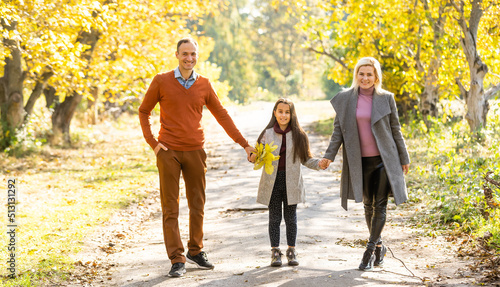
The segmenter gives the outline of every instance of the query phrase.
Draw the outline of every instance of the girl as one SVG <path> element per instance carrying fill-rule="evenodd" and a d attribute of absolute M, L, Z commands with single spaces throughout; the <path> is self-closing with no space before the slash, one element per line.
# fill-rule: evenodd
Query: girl
<path fill-rule="evenodd" d="M 343 165 L 341 179 L 341 195 L 342 205 L 347 211 L 347 199 L 353 199 L 357 202 L 363 202 L 364 206 L 366 223 L 370 234 L 368 243 L 359 267 L 363 271 L 372 270 L 373 266 L 383 266 L 384 258 L 387 249 L 382 243 L 381 233 L 386 221 L 386 211 L 389 194 L 392 190 L 396 205 L 404 202 L 408 199 L 404 175 L 409 169 L 410 158 L 401 132 L 396 105 L 393 94 L 382 89 L 382 74 L 380 63 L 372 57 L 367 57 L 359 60 L 354 69 L 353 82 L 351 88 L 337 94 L 330 102 L 337 113 L 334 122 L 334 129 L 329 146 L 320 164 L 321 168 L 326 168 L 334 159 L 341 145 L 343 146 Z"/>
<path fill-rule="evenodd" d="M 301 171 L 301 163 L 309 168 L 319 170 L 319 159 L 313 159 L 310 151 L 308 138 L 305 132 L 299 125 L 293 103 L 289 99 L 281 98 L 275 104 L 270 122 L 257 139 L 257 143 L 268 144 L 274 142 L 278 147 L 272 154 L 280 156 L 279 161 L 273 161 L 274 172 L 270 175 L 263 170 L 258 191 L 257 202 L 269 206 L 269 235 L 271 243 L 272 253 L 271 266 L 282 266 L 281 258 L 282 254 L 279 247 L 280 239 L 280 226 L 282 218 L 282 208 L 285 221 L 288 247 L 286 254 L 289 266 L 299 266 L 296 256 L 295 246 L 297 233 L 297 223 L 296 210 L 298 202 L 304 202 L 305 192 Z M 252 154 L 249 159 L 255 163 L 256 155 Z"/>

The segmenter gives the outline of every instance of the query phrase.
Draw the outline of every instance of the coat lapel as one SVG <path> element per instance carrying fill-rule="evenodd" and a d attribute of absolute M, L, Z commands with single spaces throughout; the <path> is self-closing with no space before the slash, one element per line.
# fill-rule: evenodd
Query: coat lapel
<path fill-rule="evenodd" d="M 357 128 L 356 121 L 356 109 L 357 105 L 358 95 L 357 91 L 352 90 L 347 94 L 345 94 L 339 97 L 337 96 L 332 99 L 331 103 L 335 110 L 336 114 L 339 118 L 342 125 L 348 128 Z"/>
<path fill-rule="evenodd" d="M 391 111 L 389 104 L 386 99 L 385 96 L 377 94 L 376 90 L 373 96 L 372 110 L 371 123 L 372 126 L 381 119 L 392 112 Z"/>
<path fill-rule="evenodd" d="M 358 94 L 357 90 L 353 90 L 350 94 L 348 98 L 348 105 L 347 103 L 345 114 L 346 112 L 345 122 L 347 127 L 351 129 L 356 129 L 357 131 L 356 112 L 358 98 Z"/>
<path fill-rule="evenodd" d="M 362 202 L 362 172 L 361 153 L 356 116 L 356 112 L 358 99 L 358 90 L 352 90 L 347 99 L 347 103 L 345 106 L 344 131 L 343 129 L 344 143 L 344 159 L 348 164 L 349 181 L 345 183 L 348 185 L 348 191 L 342 195 L 344 201 L 350 198 L 354 198 L 356 202 Z M 347 202 L 343 202 L 347 206 Z"/>
<path fill-rule="evenodd" d="M 357 91 L 352 90 L 345 98 L 345 103 L 342 107 L 342 110 L 338 112 L 341 113 L 342 121 L 344 142 L 351 147 L 358 151 L 359 147 L 358 130 L 356 118 L 356 112 L 358 97 Z"/>

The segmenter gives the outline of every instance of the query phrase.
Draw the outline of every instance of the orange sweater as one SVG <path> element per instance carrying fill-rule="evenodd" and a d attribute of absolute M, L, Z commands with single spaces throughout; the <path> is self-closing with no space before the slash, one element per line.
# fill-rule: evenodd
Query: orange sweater
<path fill-rule="evenodd" d="M 189 89 L 184 88 L 174 76 L 174 70 L 168 72 L 157 74 L 154 78 L 139 109 L 139 117 L 143 134 L 148 144 L 154 149 L 160 142 L 170 149 L 180 151 L 190 151 L 202 149 L 205 141 L 204 133 L 201 123 L 203 107 L 205 105 L 230 137 L 244 148 L 249 146 L 248 141 L 244 138 L 236 127 L 233 121 L 225 109 L 220 102 L 218 97 L 209 80 L 201 75 Z M 160 119 L 161 127 L 159 133 L 158 142 L 154 137 L 151 130 L 151 126 L 149 118 L 152 111 L 158 102 L 160 103 Z"/>

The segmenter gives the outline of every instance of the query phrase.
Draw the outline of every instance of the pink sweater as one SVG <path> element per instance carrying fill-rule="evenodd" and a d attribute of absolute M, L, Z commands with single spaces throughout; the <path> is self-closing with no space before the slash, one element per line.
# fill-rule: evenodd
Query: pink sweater
<path fill-rule="evenodd" d="M 373 86 L 369 89 L 364 89 L 360 88 L 359 93 L 356 111 L 356 117 L 360 142 L 361 149 L 361 153 L 362 157 L 371 157 L 380 155 L 377 145 L 376 141 L 371 130 L 371 121 L 372 105 L 374 88 Z"/>

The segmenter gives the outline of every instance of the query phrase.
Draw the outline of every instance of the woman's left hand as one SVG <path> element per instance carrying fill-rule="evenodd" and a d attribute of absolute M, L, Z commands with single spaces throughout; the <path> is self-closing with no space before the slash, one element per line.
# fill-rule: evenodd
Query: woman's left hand
<path fill-rule="evenodd" d="M 402 167 L 404 174 L 407 174 L 409 171 L 409 166 L 411 165 L 407 164 L 406 165 L 402 165 Z"/>

